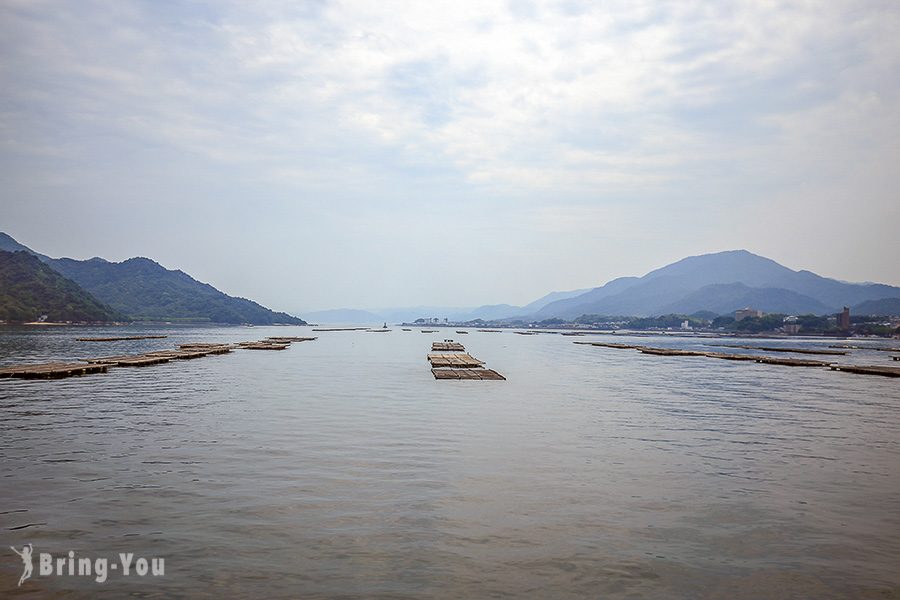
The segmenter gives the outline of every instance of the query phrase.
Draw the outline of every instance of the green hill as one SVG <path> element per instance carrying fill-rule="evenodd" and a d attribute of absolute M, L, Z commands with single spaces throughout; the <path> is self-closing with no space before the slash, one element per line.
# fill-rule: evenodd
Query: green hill
<path fill-rule="evenodd" d="M 55 259 L 36 252 L 0 231 L 0 250 L 20 251 L 38 259 L 54 271 L 71 280 L 94 297 L 120 313 L 128 320 L 174 321 L 264 325 L 277 324 L 305 325 L 306 321 L 282 312 L 276 312 L 248 299 L 230 296 L 207 284 L 196 280 L 180 270 L 170 270 L 147 258 L 137 257 L 118 263 L 96 258 L 81 260 L 66 258 Z"/>
<path fill-rule="evenodd" d="M 250 300 L 227 295 L 210 285 L 196 280 L 180 270 L 169 270 L 148 258 L 138 257 L 117 263 L 95 258 L 84 261 L 65 258 L 48 260 L 47 264 L 60 273 L 73 280 L 96 297 L 133 320 L 198 321 L 234 324 L 248 323 L 258 325 L 283 324 L 304 325 L 305 321 L 282 312 L 275 312 Z"/>
<path fill-rule="evenodd" d="M 64 277 L 46 265 L 36 256 L 23 251 L 11 252 L 0 250 L 0 320 L 28 322 L 37 320 L 43 315 L 47 315 L 47 320 L 56 322 L 69 321 L 109 321 L 122 320 L 124 316 L 99 301 L 74 282 Z"/>

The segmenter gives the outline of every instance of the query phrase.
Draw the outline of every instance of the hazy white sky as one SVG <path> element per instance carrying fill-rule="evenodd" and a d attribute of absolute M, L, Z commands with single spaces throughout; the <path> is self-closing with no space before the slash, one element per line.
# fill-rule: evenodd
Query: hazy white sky
<path fill-rule="evenodd" d="M 434 304 L 526 303 L 549 291 L 595 286 L 620 275 L 638 275 L 688 255 L 739 247 L 832 277 L 900 284 L 900 3 L 896 2 L 380 2 L 53 2 L 6 0 L 0 4 L 0 229 L 45 254 L 78 258 L 147 256 L 225 290 L 283 310 Z"/>

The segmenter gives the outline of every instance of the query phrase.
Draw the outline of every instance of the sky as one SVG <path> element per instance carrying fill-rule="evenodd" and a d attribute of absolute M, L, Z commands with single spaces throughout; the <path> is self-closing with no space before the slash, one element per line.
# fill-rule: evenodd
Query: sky
<path fill-rule="evenodd" d="M 900 2 L 574 2 L 388 2 L 173 2 L 4 0 L 0 5 L 0 229 L 45 255 L 117 260 L 144 255 L 224 290 L 284 311 L 426 305 L 525 304 L 553 290 L 593 287 L 619 276 L 641 274 L 688 256 L 742 247 L 789 266 L 844 280 L 900 284 Z"/>

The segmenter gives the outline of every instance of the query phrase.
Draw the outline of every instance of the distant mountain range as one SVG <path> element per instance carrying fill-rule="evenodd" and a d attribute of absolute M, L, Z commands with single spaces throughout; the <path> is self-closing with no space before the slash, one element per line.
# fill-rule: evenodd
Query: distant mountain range
<path fill-rule="evenodd" d="M 534 314 L 538 318 L 574 318 L 585 314 L 649 316 L 673 313 L 690 314 L 701 310 L 724 314 L 748 306 L 767 312 L 799 314 L 825 314 L 838 311 L 844 306 L 850 306 L 855 313 L 864 302 L 889 298 L 900 298 L 900 287 L 878 284 L 847 283 L 823 277 L 809 271 L 794 271 L 769 259 L 741 249 L 685 258 L 640 277 L 620 278 L 580 295 L 549 303 Z"/>
<path fill-rule="evenodd" d="M 282 312 L 275 312 L 250 300 L 227 295 L 210 285 L 198 281 L 179 270 L 169 270 L 148 258 L 138 257 L 118 263 L 95 257 L 89 260 L 55 259 L 35 252 L 4 233 L 0 233 L 0 250 L 29 254 L 106 306 L 121 318 L 132 320 L 192 321 L 234 324 L 246 323 L 258 325 L 281 324 L 306 324 L 303 320 Z"/>
<path fill-rule="evenodd" d="M 52 322 L 75 321 L 102 322 L 126 319 L 123 315 L 99 301 L 72 281 L 64 277 L 42 262 L 37 256 L 24 252 L 11 252 L 0 250 L 0 320 L 27 322 L 37 320 L 43 317 Z"/>
<path fill-rule="evenodd" d="M 900 287 L 869 283 L 848 283 L 820 276 L 809 271 L 794 271 L 772 260 L 744 250 L 734 250 L 686 258 L 639 277 L 623 277 L 612 280 L 600 287 L 563 292 L 553 292 L 525 306 L 502 304 L 468 308 L 419 307 L 403 309 L 373 309 L 361 314 L 342 311 L 312 314 L 334 319 L 330 322 L 358 322 L 350 320 L 358 316 L 362 322 L 411 321 L 419 317 L 438 317 L 460 322 L 478 319 L 539 321 L 554 318 L 571 320 L 583 315 L 628 316 L 656 316 L 666 314 L 729 314 L 740 308 L 750 307 L 770 313 L 803 314 L 826 314 L 838 312 L 845 305 L 855 314 L 900 315 Z"/>

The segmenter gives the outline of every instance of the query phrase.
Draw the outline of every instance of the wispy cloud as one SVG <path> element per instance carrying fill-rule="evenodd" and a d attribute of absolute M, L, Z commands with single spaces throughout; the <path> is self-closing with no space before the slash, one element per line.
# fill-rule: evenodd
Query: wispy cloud
<path fill-rule="evenodd" d="M 861 176 L 841 173 L 847 166 L 865 163 L 864 178 L 885 181 L 867 201 L 877 215 L 895 217 L 896 160 L 900 117 L 900 6 L 891 2 L 768 3 L 754 2 L 311 2 L 161 4 L 156 2 L 12 2 L 0 5 L 0 147 L 3 178 L 15 180 L 15 190 L 34 189 L 23 178 L 43 175 L 42 185 L 94 186 L 98 178 L 123 179 L 122 169 L 150 179 L 180 163 L 197 165 L 196 178 L 210 170 L 240 186 L 257 187 L 261 203 L 295 193 L 328 202 L 403 203 L 405 195 L 464 204 L 477 197 L 492 218 L 501 218 L 512 206 L 537 218 L 560 206 L 560 215 L 602 215 L 627 203 L 657 231 L 686 210 L 706 214 L 711 228 L 723 226 L 720 206 L 764 208 L 772 198 L 804 209 L 825 196 L 817 186 L 805 187 L 804 198 L 789 198 L 798 185 L 820 177 L 827 189 L 859 185 Z M 664 253 L 681 253 L 663 243 L 658 252 L 642 254 L 622 269 L 656 266 Z M 764 250 L 769 240 L 749 234 L 735 242 Z M 553 283 L 587 284 L 568 271 Z M 581 227 L 585 221 L 564 216 L 547 221 Z M 829 194 L 820 209 L 835 210 L 841 197 Z M 900 279 L 880 266 L 881 278 Z"/>

